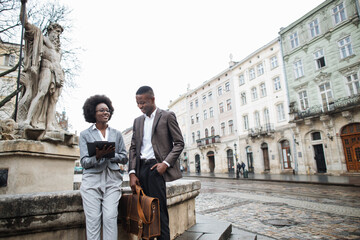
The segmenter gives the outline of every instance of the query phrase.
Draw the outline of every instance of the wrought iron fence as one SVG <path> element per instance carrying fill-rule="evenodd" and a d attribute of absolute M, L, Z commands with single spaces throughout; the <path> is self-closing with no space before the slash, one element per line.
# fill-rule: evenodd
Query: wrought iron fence
<path fill-rule="evenodd" d="M 197 144 L 198 147 L 203 146 L 210 145 L 208 144 L 220 143 L 220 136 L 218 135 L 214 135 L 216 136 L 212 136 L 196 140 Z"/>
<path fill-rule="evenodd" d="M 332 102 L 331 102 L 327 105 L 321 105 L 323 104 L 313 106 L 303 111 L 299 111 L 297 110 L 293 111 L 294 115 L 294 119 L 302 119 L 307 117 L 316 116 L 325 113 L 329 113 L 336 112 L 349 108 L 356 106 L 359 106 L 360 102 L 360 94 L 356 94 L 351 96 L 339 98 Z"/>

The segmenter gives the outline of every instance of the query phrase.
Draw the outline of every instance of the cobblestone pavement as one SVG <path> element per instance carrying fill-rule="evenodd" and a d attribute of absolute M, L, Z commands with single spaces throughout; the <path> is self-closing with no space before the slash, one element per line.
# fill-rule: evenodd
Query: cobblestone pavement
<path fill-rule="evenodd" d="M 200 179 L 201 183 L 201 193 L 196 199 L 196 212 L 203 215 L 208 215 L 232 223 L 233 227 L 275 239 L 360 239 L 360 188 L 356 187 L 329 186 L 309 184 L 264 182 L 234 180 L 214 179 Z"/>

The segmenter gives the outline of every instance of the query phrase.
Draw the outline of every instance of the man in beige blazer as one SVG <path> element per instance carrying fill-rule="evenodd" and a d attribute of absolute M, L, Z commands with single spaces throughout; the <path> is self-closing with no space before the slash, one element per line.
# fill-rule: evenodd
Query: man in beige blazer
<path fill-rule="evenodd" d="M 151 87 L 145 86 L 139 88 L 136 94 L 136 101 L 139 108 L 144 114 L 134 120 L 133 129 L 133 134 L 129 151 L 129 164 L 130 186 L 135 193 L 135 186 L 140 185 L 143 189 L 145 194 L 149 196 L 159 198 L 160 208 L 161 230 L 161 236 L 156 239 L 161 240 L 170 240 L 169 220 L 166 202 L 166 186 L 165 182 L 173 181 L 182 177 L 178 158 L 184 147 L 183 137 L 174 113 L 169 111 L 162 110 L 156 107 L 154 93 Z"/>

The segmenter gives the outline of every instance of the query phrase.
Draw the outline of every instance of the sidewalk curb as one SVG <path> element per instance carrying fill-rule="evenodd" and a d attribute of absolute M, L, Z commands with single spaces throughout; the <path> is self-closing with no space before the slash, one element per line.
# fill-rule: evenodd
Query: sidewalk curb
<path fill-rule="evenodd" d="M 241 180 L 250 181 L 257 181 L 274 182 L 302 184 L 307 184 L 326 185 L 336 186 L 355 187 L 360 187 L 360 184 L 346 183 L 323 182 L 307 181 L 298 181 L 300 180 L 294 181 L 288 180 L 270 179 L 266 179 L 248 178 L 244 178 L 224 177 L 208 176 L 194 175 L 183 175 L 184 178 L 207 178 L 212 179 L 210 178 L 223 179 Z"/>

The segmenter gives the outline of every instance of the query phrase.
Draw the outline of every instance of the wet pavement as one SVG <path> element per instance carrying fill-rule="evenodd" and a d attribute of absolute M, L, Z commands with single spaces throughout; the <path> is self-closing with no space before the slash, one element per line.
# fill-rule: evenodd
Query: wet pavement
<path fill-rule="evenodd" d="M 241 181 L 241 179 L 227 178 L 193 177 L 187 176 L 193 179 L 199 179 L 202 185 L 200 194 L 196 199 L 196 214 L 232 224 L 232 234 L 229 240 L 240 239 L 254 239 L 255 235 L 259 239 L 360 239 L 360 189 L 355 181 L 346 183 L 346 178 L 332 178 L 328 182 L 317 184 L 307 181 L 306 184 L 300 182 L 281 179 L 283 181 Z"/>
<path fill-rule="evenodd" d="M 257 174 L 249 173 L 247 179 L 242 175 L 239 176 L 239 178 L 236 178 L 236 174 L 232 173 L 193 173 L 183 172 L 183 177 L 206 178 L 230 179 L 245 180 L 265 181 L 282 182 L 308 183 L 328 185 L 349 186 L 356 186 L 360 187 L 360 174 L 351 174 L 339 176 L 326 175 L 322 174 L 310 175 L 303 175 L 295 174 L 297 175 L 289 174 Z"/>

